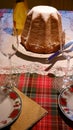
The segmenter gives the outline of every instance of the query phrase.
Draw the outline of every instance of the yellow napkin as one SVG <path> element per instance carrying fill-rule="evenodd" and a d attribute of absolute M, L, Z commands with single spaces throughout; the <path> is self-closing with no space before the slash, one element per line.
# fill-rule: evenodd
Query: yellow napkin
<path fill-rule="evenodd" d="M 38 104 L 32 100 L 28 97 L 26 96 L 16 88 L 15 87 L 15 91 L 18 93 L 22 100 L 22 108 L 21 113 L 17 120 L 12 124 L 10 130 L 27 130 L 29 128 L 43 117 L 49 112 L 43 108 Z"/>

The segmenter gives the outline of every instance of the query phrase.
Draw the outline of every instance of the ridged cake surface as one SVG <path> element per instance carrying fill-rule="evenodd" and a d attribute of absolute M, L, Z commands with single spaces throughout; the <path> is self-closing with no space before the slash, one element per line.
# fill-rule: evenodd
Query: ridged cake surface
<path fill-rule="evenodd" d="M 56 8 L 49 6 L 36 6 L 34 7 L 28 12 L 25 24 L 23 31 L 21 35 L 21 41 L 22 45 L 26 48 L 27 51 L 35 52 L 36 53 L 47 54 L 57 51 L 60 47 L 60 43 L 64 44 L 64 37 L 62 27 L 62 19 L 60 14 Z"/>

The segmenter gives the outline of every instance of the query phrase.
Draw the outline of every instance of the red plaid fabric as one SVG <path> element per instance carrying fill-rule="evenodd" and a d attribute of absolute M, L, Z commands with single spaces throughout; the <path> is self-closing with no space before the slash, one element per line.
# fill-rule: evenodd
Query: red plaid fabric
<path fill-rule="evenodd" d="M 15 75 L 15 80 L 17 84 L 16 87 L 22 92 L 30 98 L 39 104 L 44 108 L 47 110 L 48 110 L 48 114 L 34 125 L 35 126 L 31 126 L 33 127 L 29 129 L 32 130 L 73 130 L 73 122 L 72 122 L 64 116 L 60 109 L 59 110 L 58 103 L 58 94 L 59 94 L 56 89 L 53 88 L 52 83 L 54 79 L 51 77 L 45 75 L 45 76 L 38 74 L 33 73 L 33 74 L 28 73 L 22 74 L 24 73 Z M 0 75 L 0 81 L 3 81 L 5 80 L 3 79 L 7 79 L 5 78 L 9 76 L 4 75 Z M 1 82 L 0 83 L 0 85 L 2 85 Z"/>
<path fill-rule="evenodd" d="M 17 88 L 33 100 L 35 101 L 47 110 L 48 110 L 48 114 L 42 119 L 31 128 L 33 130 L 73 130 L 73 122 L 72 122 L 65 117 L 60 110 L 58 106 L 58 94 L 59 94 L 52 86 L 53 78 L 46 76 L 41 75 L 33 73 L 34 74 L 26 73 L 24 74 L 20 74 L 22 75 L 18 74 L 17 76 L 18 80 L 17 84 Z"/>

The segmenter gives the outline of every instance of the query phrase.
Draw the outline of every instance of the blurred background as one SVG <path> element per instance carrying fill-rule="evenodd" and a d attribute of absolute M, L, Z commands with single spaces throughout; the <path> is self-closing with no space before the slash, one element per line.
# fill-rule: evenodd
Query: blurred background
<path fill-rule="evenodd" d="M 73 10 L 73 0 L 27 0 L 29 8 L 30 10 L 33 6 L 40 5 L 49 5 L 54 7 L 60 10 Z M 16 1 L 17 0 L 0 0 L 0 8 L 13 8 Z"/>

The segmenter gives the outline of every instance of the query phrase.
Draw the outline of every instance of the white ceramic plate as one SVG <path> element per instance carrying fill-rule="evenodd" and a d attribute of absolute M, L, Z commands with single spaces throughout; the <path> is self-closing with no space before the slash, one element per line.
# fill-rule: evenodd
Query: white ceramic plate
<path fill-rule="evenodd" d="M 14 91 L 12 90 L 8 96 L 6 98 L 0 105 L 0 129 L 1 129 L 9 125 L 15 121 L 18 117 L 21 111 L 22 104 L 20 96 Z"/>
<path fill-rule="evenodd" d="M 61 110 L 66 117 L 72 121 L 73 121 L 73 85 L 70 86 L 72 87 L 65 88 L 60 94 L 58 99 L 58 103 Z"/>

